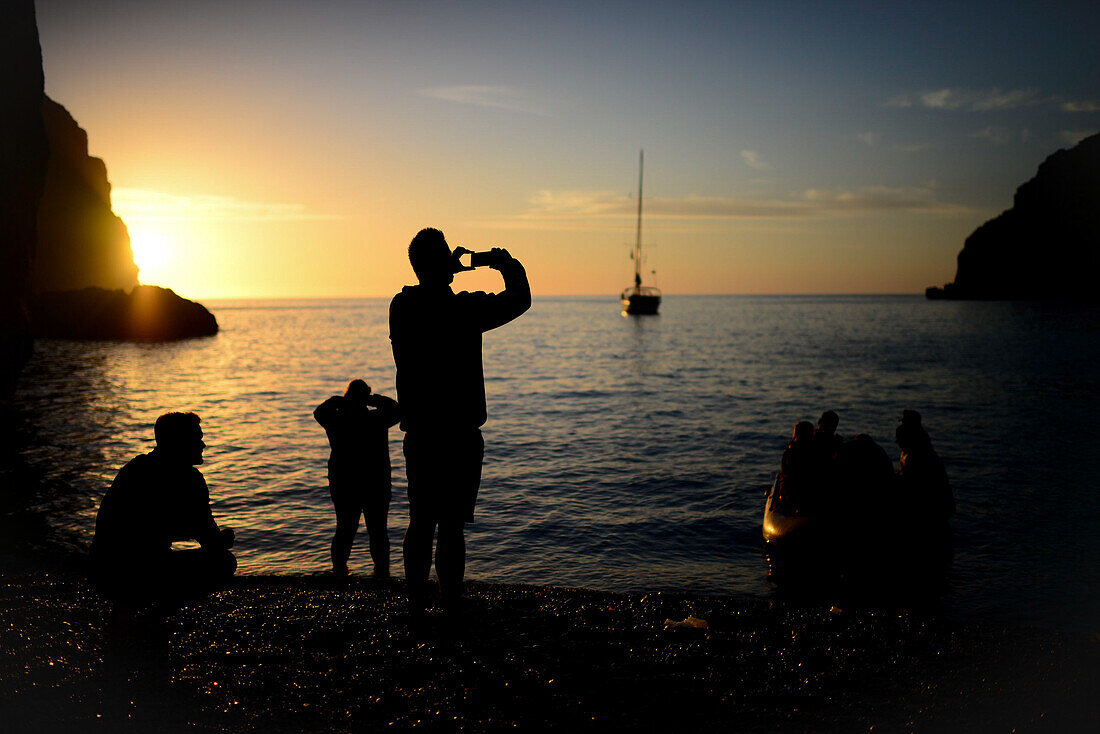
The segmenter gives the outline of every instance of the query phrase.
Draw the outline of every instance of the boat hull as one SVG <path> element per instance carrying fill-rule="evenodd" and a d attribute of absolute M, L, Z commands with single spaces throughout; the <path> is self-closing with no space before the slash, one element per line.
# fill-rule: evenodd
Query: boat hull
<path fill-rule="evenodd" d="M 661 300 L 661 293 L 654 288 L 631 288 L 621 293 L 621 300 L 624 312 L 631 315 L 657 315 Z"/>
<path fill-rule="evenodd" d="M 946 520 L 908 518 L 897 512 L 874 513 L 870 516 L 787 515 L 776 501 L 776 483 L 766 495 L 762 529 L 765 555 L 774 582 L 799 586 L 822 584 L 830 586 L 874 578 L 876 585 L 889 584 L 891 580 L 913 588 L 939 585 L 947 572 L 954 553 L 950 527 Z"/>

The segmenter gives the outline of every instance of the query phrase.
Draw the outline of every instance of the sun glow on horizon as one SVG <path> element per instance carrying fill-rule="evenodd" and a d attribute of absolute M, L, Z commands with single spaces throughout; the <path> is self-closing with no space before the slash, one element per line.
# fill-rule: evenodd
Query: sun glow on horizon
<path fill-rule="evenodd" d="M 134 261 L 139 269 L 139 281 L 145 284 L 161 285 L 171 287 L 171 279 L 179 252 L 179 248 L 175 233 L 170 231 L 164 223 L 142 221 L 138 221 L 128 226 Z"/>

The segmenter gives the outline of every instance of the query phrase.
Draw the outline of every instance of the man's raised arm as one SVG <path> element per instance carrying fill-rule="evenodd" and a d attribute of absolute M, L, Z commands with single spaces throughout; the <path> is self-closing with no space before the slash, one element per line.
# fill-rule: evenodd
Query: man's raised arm
<path fill-rule="evenodd" d="M 486 331 L 496 328 L 513 320 L 528 310 L 532 304 L 530 285 L 523 265 L 503 248 L 493 248 L 490 252 L 504 255 L 503 261 L 490 267 L 500 272 L 504 280 L 505 288 L 501 293 L 486 295 L 486 305 L 480 315 L 480 323 L 481 331 Z"/>

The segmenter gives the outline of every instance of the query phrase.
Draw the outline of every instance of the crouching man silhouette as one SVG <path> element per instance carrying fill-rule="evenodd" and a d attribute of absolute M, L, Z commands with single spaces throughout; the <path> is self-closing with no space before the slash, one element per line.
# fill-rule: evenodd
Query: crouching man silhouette
<path fill-rule="evenodd" d="M 152 605 L 156 613 L 168 613 L 184 601 L 202 598 L 230 580 L 238 564 L 229 549 L 234 542 L 233 530 L 219 527 L 211 514 L 207 483 L 195 465 L 203 464 L 203 434 L 197 414 L 172 412 L 158 417 L 154 429 L 156 449 L 133 459 L 122 468 L 102 500 L 97 516 L 92 551 L 92 575 L 101 592 L 115 603 L 113 621 L 125 624 L 141 606 Z M 173 541 L 198 540 L 200 549 L 172 550 Z"/>
<path fill-rule="evenodd" d="M 503 325 L 523 314 L 531 305 L 530 289 L 524 267 L 503 248 L 473 255 L 470 268 L 460 265 L 457 258 L 468 251 L 458 247 L 453 252 L 438 229 L 422 229 L 412 240 L 407 254 L 420 284 L 406 287 L 391 300 L 390 333 L 396 368 L 396 387 L 401 407 L 401 428 L 406 434 L 404 440 L 410 519 L 403 543 L 404 566 L 412 615 L 416 620 L 423 611 L 427 583 L 432 563 L 432 542 L 438 527 L 435 561 L 441 599 L 445 607 L 454 610 L 461 597 L 465 566 L 464 524 L 472 520 L 481 477 L 484 446 L 480 427 L 487 421 L 482 359 L 482 334 Z M 467 292 L 454 293 L 451 288 L 455 273 L 483 265 L 499 271 L 506 287 L 501 293 Z"/>

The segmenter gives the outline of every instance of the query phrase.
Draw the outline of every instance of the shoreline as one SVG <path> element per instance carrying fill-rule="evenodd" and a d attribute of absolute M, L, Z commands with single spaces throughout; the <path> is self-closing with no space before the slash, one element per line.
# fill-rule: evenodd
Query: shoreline
<path fill-rule="evenodd" d="M 29 558 L 19 552 L 0 558 L 0 641 L 7 652 L 0 659 L 0 714 L 10 731 L 252 731 L 356 731 L 366 729 L 496 731 L 518 728 L 601 731 L 868 731 L 1085 731 L 1100 712 L 1100 638 L 1074 634 L 979 623 L 955 623 L 912 611 L 661 593 L 628 595 L 582 589 L 471 582 L 465 619 L 457 624 L 434 608 L 419 633 L 410 629 L 401 582 L 382 584 L 355 575 L 344 585 L 322 575 L 243 576 L 207 600 L 186 605 L 173 617 L 123 633 L 108 626 L 109 607 L 81 575 L 80 560 L 68 553 Z M 707 629 L 671 625 L 690 616 L 706 621 Z"/>
<path fill-rule="evenodd" d="M 979 621 L 959 621 L 912 609 L 662 592 L 627 594 L 578 588 L 470 582 L 466 620 L 455 626 L 434 609 L 420 634 L 410 629 L 401 582 L 380 586 L 358 575 L 342 586 L 323 573 L 238 575 L 229 587 L 206 600 L 186 605 L 172 618 L 125 633 L 109 627 L 109 606 L 88 583 L 78 543 L 51 527 L 42 510 L 67 494 L 64 484 L 47 480 L 18 458 L 18 439 L 3 452 L 5 475 L 13 479 L 0 548 L 0 716 L 8 732 L 96 731 L 187 732 L 418 730 L 483 732 L 522 729 L 573 731 L 1085 731 L 1100 717 L 1100 636 Z M 665 624 L 690 618 L 704 619 L 707 629 Z"/>

